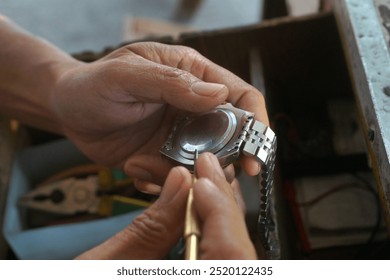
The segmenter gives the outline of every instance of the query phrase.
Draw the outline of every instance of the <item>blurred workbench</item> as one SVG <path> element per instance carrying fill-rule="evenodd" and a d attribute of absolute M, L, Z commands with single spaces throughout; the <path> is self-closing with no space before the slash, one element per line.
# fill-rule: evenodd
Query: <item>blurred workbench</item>
<path fill-rule="evenodd" d="M 335 2 L 335 12 L 353 85 L 357 103 L 360 114 L 361 123 L 364 133 L 371 165 L 375 175 L 379 192 L 389 231 L 390 233 L 390 55 L 389 51 L 390 13 L 390 1 L 386 0 L 340 0 Z"/>

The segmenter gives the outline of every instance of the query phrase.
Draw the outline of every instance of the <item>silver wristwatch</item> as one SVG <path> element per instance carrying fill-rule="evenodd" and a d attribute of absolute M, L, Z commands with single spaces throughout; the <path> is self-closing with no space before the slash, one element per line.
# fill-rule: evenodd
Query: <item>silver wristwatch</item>
<path fill-rule="evenodd" d="M 260 201 L 259 219 L 258 222 L 260 234 L 260 238 L 266 250 L 269 250 L 270 244 L 269 240 L 270 236 L 270 229 L 272 221 L 270 214 L 270 199 L 273 183 L 273 172 L 275 163 L 276 141 L 276 135 L 268 126 L 254 119 L 254 114 L 250 112 L 234 107 L 229 103 L 217 107 L 213 110 L 202 114 L 191 114 L 178 118 L 168 138 L 161 149 L 161 153 L 172 159 L 181 165 L 186 166 L 188 169 L 193 170 L 195 153 L 210 152 L 216 155 L 222 167 L 229 165 L 242 154 L 253 157 L 261 164 Z"/>

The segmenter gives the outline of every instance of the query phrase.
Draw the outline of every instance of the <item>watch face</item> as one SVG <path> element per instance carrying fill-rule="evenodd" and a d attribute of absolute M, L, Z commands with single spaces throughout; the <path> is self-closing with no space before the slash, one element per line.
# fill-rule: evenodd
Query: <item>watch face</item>
<path fill-rule="evenodd" d="M 179 130 L 177 139 L 181 150 L 187 153 L 195 153 L 195 149 L 199 152 L 197 153 L 208 152 L 214 153 L 221 149 L 230 139 L 233 134 L 236 127 L 235 119 L 225 111 L 218 110 L 201 115 L 196 118 L 190 119 L 185 123 L 180 132 Z"/>
<path fill-rule="evenodd" d="M 216 155 L 223 167 L 232 162 L 239 155 L 239 151 L 242 141 L 240 135 L 244 126 L 248 123 L 248 120 L 253 118 L 253 114 L 233 107 L 229 104 L 219 106 L 210 112 L 198 115 L 192 115 L 179 119 L 176 123 L 171 133 L 161 150 L 161 153 L 192 170 L 196 150 L 199 153 L 210 152 Z"/>

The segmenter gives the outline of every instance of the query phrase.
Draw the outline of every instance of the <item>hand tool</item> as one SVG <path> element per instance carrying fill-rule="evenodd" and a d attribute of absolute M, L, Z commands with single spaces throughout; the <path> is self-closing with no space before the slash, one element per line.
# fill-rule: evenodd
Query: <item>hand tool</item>
<path fill-rule="evenodd" d="M 91 175 L 85 178 L 68 178 L 58 181 L 49 183 L 38 187 L 20 198 L 19 202 L 21 206 L 57 214 L 70 215 L 81 213 L 90 213 L 97 214 L 101 216 L 107 216 L 116 215 L 150 206 L 151 203 L 145 201 L 117 195 L 107 194 L 104 192 L 108 191 L 106 186 L 101 187 L 98 175 Z"/>
<path fill-rule="evenodd" d="M 192 186 L 189 191 L 187 202 L 185 221 L 184 237 L 186 245 L 185 254 L 185 259 L 190 260 L 194 260 L 198 259 L 199 251 L 199 239 L 201 235 L 198 217 L 195 210 L 193 191 Z M 194 157 L 194 171 L 192 179 L 192 185 L 194 185 L 196 181 L 196 162 L 198 158 L 198 150 L 195 150 Z"/>

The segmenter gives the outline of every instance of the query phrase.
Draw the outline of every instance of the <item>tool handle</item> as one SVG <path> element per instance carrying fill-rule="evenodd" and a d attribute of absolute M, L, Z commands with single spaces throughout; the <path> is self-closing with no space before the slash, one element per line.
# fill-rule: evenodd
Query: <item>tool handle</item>
<path fill-rule="evenodd" d="M 190 188 L 187 203 L 184 233 L 184 237 L 186 241 L 186 249 L 185 258 L 188 259 L 194 260 L 198 258 L 198 242 L 201 234 L 200 230 L 199 221 L 195 210 L 194 203 L 193 188 Z"/>

